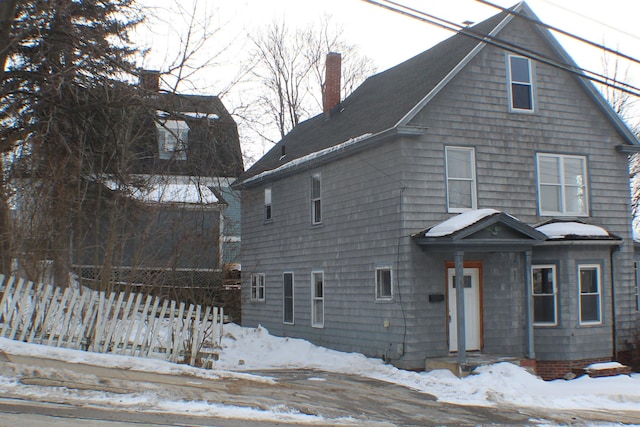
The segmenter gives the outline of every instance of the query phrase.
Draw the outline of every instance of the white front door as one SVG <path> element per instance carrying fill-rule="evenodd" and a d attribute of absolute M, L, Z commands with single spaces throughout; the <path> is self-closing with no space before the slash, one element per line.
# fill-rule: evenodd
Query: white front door
<path fill-rule="evenodd" d="M 480 350 L 481 346 L 481 322 L 479 268 L 464 268 L 464 288 L 465 328 L 466 350 Z M 449 347 L 451 352 L 455 352 L 458 350 L 457 335 L 457 301 L 455 285 L 455 268 L 448 268 L 448 302 L 449 324 Z"/>

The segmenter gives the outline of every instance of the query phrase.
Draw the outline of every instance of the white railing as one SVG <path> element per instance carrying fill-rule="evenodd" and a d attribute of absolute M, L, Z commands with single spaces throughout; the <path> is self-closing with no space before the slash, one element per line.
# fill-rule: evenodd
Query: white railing
<path fill-rule="evenodd" d="M 38 284 L 19 278 L 0 275 L 0 337 L 33 343 L 104 353 L 109 353 L 143 357 L 158 357 L 175 362 L 181 361 L 194 365 L 205 365 L 209 363 L 206 359 L 213 357 L 222 337 L 224 312 L 221 308 L 181 303 L 148 295 L 120 292 L 99 292 L 86 288 L 61 288 L 46 284 Z"/>

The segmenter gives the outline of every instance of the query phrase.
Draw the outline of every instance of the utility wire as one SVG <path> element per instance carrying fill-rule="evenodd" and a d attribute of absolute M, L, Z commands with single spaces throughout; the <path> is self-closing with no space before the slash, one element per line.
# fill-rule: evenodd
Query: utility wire
<path fill-rule="evenodd" d="M 510 14 L 524 19 L 537 25 L 570 37 L 582 42 L 620 57 L 631 61 L 640 64 L 640 60 L 625 54 L 617 50 L 615 50 L 568 32 L 559 28 L 547 24 L 539 20 L 507 8 L 498 5 L 486 0 L 475 0 L 478 2 L 495 8 Z"/>
<path fill-rule="evenodd" d="M 640 98 L 640 88 L 628 84 L 598 73 L 581 68 L 571 64 L 557 61 L 545 55 L 500 39 L 496 37 L 476 31 L 471 27 L 465 27 L 461 25 L 400 4 L 390 0 L 361 0 L 383 8 L 439 27 L 460 34 L 470 37 L 484 43 L 495 46 L 501 49 L 527 57 L 554 67 L 559 68 L 579 76 Z"/>

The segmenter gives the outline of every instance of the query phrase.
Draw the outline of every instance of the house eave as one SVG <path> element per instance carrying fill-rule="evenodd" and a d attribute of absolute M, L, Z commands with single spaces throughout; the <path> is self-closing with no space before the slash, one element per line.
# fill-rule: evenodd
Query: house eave
<path fill-rule="evenodd" d="M 612 238 L 604 239 L 592 239 L 584 238 L 582 239 L 550 239 L 543 242 L 542 245 L 543 247 L 554 246 L 622 246 L 624 242 L 623 239 L 610 239 Z"/>
<path fill-rule="evenodd" d="M 413 137 L 421 135 L 427 130 L 423 127 L 405 126 L 396 126 L 374 134 L 370 135 L 356 143 L 316 156 L 305 161 L 296 161 L 297 159 L 292 160 L 292 166 L 285 164 L 273 170 L 263 172 L 252 177 L 247 178 L 241 182 L 233 183 L 231 188 L 238 188 L 243 189 L 255 187 L 267 182 L 279 179 L 299 173 L 355 154 L 367 149 L 376 144 L 398 136 L 404 136 Z"/>

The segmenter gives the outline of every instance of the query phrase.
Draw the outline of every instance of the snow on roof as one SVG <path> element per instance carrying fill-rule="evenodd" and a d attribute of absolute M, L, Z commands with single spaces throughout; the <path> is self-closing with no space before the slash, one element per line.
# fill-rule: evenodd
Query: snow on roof
<path fill-rule="evenodd" d="M 150 203 L 175 203 L 198 204 L 213 204 L 219 201 L 214 192 L 205 185 L 196 182 L 182 183 L 163 183 L 161 182 L 148 185 L 142 188 L 138 187 L 127 187 L 126 189 L 132 197 L 140 201 Z M 122 190 L 123 188 L 113 181 L 105 181 L 105 185 L 112 190 Z"/>
<path fill-rule="evenodd" d="M 480 209 L 465 212 L 451 218 L 433 227 L 425 233 L 425 237 L 440 237 L 452 234 L 457 231 L 461 230 L 487 217 L 501 212 L 494 209 Z"/>
<path fill-rule="evenodd" d="M 564 238 L 568 236 L 593 237 L 610 237 L 608 231 L 601 227 L 577 222 L 554 222 L 537 227 L 536 229 L 544 234 L 549 238 L 555 239 Z"/>
<path fill-rule="evenodd" d="M 356 137 L 352 138 L 344 142 L 319 151 L 314 152 L 288 162 L 274 169 L 268 170 L 249 178 L 244 182 L 251 182 L 283 170 L 297 166 L 303 163 L 325 155 L 345 148 L 351 145 L 353 145 L 367 138 L 373 134 L 367 133 Z"/>

